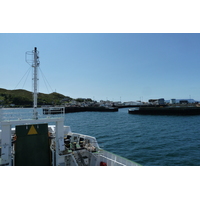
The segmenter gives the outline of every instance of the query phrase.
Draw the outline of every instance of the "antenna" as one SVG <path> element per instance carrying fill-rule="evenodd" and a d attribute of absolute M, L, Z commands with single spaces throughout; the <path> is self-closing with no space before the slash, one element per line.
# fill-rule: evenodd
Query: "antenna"
<path fill-rule="evenodd" d="M 38 86 L 37 81 L 39 80 L 38 77 L 38 68 L 40 63 L 39 60 L 39 52 L 37 51 L 37 47 L 35 47 L 33 51 L 30 51 L 26 52 L 26 62 L 33 67 L 33 109 L 34 107 L 33 113 L 33 117 L 34 119 L 38 119 L 37 104 L 37 94 L 38 96 L 37 88 L 37 84 Z"/>

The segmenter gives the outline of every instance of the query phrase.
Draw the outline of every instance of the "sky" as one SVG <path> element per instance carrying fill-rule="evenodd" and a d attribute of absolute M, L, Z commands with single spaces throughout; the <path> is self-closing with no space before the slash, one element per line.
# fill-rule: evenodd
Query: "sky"
<path fill-rule="evenodd" d="M 199 17 L 199 2 L 195 0 L 186 1 L 174 0 L 163 1 L 157 0 L 144 0 L 140 1 L 126 0 L 106 0 L 96 1 L 92 0 L 56 1 L 48 1 L 34 0 L 33 2 L 21 0 L 7 0 L 0 3 L 0 88 L 11 89 L 24 89 L 32 91 L 32 75 L 24 76 L 31 66 L 25 62 L 25 53 L 37 47 L 40 55 L 40 68 L 51 86 L 52 90 L 46 87 L 41 74 L 39 74 L 39 91 L 44 93 L 57 92 L 73 98 L 91 98 L 96 100 L 133 101 L 141 100 L 146 101 L 151 98 L 163 98 L 167 100 L 173 98 L 192 98 L 200 101 L 199 73 L 200 34 Z M 142 190 L 147 189 L 145 195 L 151 194 L 157 184 L 161 192 L 153 193 L 155 199 L 160 199 L 163 189 L 169 187 L 169 181 L 164 181 L 173 175 L 173 181 L 179 186 L 177 196 L 186 196 L 196 195 L 196 184 L 188 187 L 172 168 L 170 173 L 162 173 L 161 177 L 156 167 L 155 172 L 150 171 L 138 173 L 137 169 L 135 174 L 131 167 L 124 175 L 124 169 L 112 168 L 107 175 L 112 182 L 107 182 L 116 190 L 119 186 L 117 179 L 121 182 L 127 182 L 127 177 L 132 178 L 139 184 L 144 178 Z M 127 183 L 124 191 L 121 185 L 116 197 L 125 194 L 129 198 L 132 194 L 132 190 L 127 187 L 131 185 Z M 190 169 L 188 175 L 183 169 L 188 183 L 196 183 L 191 177 L 196 177 L 197 173 L 192 174 Z M 95 173 L 96 179 L 102 181 L 107 169 L 103 173 Z M 138 186 L 133 195 L 141 198 L 142 191 Z M 149 180 L 153 181 L 154 188 L 149 188 Z M 56 170 L 56 177 L 63 177 L 64 172 L 59 174 Z M 79 171 L 75 170 L 71 180 L 75 180 L 74 175 Z M 175 191 L 167 193 L 170 198 Z M 91 173 L 91 169 L 86 169 L 86 173 Z M 187 192 L 182 192 L 185 187 Z M 44 172 L 50 172 L 45 168 Z M 182 181 L 177 183 L 177 179 Z"/>
<path fill-rule="evenodd" d="M 1 43 L 0 50 L 0 74 L 2 75 L 0 81 L 0 88 L 11 89 L 24 89 L 32 91 L 32 72 L 26 73 L 31 67 L 25 60 L 25 53 L 32 50 L 37 47 L 39 54 L 40 65 L 39 76 L 39 92 L 47 93 L 56 92 L 75 98 L 90 98 L 95 100 L 128 101 L 136 101 L 138 100 L 147 101 L 152 98 L 164 98 L 168 100 L 172 98 L 178 99 L 183 98 L 192 98 L 196 100 L 200 100 L 200 88 L 199 84 L 200 66 L 200 34 L 192 33 L 92 33 L 0 33 L 0 39 Z"/>
<path fill-rule="evenodd" d="M 31 67 L 25 60 L 25 53 L 37 47 L 40 56 L 39 85 L 39 92 L 46 93 L 57 92 L 73 98 L 90 98 L 94 100 L 129 101 L 147 101 L 152 98 L 179 99 L 191 99 L 200 100 L 199 76 L 200 72 L 199 65 L 200 39 L 198 21 L 199 17 L 198 2 L 194 0 L 188 1 L 169 0 L 167 3 L 156 0 L 133 1 L 127 0 L 122 1 L 104 0 L 100 2 L 91 0 L 61 1 L 49 1 L 47 6 L 46 1 L 35 0 L 31 6 L 23 1 L 9 0 L 1 3 L 0 12 L 1 25 L 0 30 L 0 88 L 11 89 L 24 89 L 32 91 L 32 84 Z M 48 82 L 44 81 L 42 73 Z"/>

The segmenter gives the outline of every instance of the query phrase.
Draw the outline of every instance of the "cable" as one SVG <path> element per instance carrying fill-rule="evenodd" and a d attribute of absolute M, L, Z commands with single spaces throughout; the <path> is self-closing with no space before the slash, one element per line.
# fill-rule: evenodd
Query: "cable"
<path fill-rule="evenodd" d="M 22 89 L 23 89 L 29 75 L 31 70 L 31 68 L 29 68 L 29 71 L 24 83 L 22 87 Z"/>
<path fill-rule="evenodd" d="M 53 90 L 50 85 L 42 71 L 40 67 L 39 69 L 42 75 L 42 77 L 43 79 L 48 92 L 49 94 L 49 91 L 47 85 L 48 83 L 48 85 L 52 92 L 53 92 Z"/>
<path fill-rule="evenodd" d="M 31 67 L 29 68 L 28 69 L 21 79 L 18 83 L 16 87 L 13 89 L 16 89 L 20 83 L 27 73 L 28 73 L 28 74 L 23 85 L 23 88 L 25 84 L 27 80 L 27 79 L 32 67 Z"/>

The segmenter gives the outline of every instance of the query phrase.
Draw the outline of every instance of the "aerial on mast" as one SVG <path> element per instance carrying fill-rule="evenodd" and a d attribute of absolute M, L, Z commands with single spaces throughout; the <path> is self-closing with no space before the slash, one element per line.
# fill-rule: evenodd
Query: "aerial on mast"
<path fill-rule="evenodd" d="M 33 113 L 33 117 L 34 119 L 38 119 L 37 104 L 37 97 L 38 93 L 37 88 L 38 86 L 37 81 L 39 80 L 38 77 L 38 68 L 40 63 L 39 60 L 39 52 L 37 51 L 37 47 L 35 47 L 33 51 L 30 51 L 26 52 L 26 62 L 32 66 L 33 68 L 33 110 L 34 108 Z"/>

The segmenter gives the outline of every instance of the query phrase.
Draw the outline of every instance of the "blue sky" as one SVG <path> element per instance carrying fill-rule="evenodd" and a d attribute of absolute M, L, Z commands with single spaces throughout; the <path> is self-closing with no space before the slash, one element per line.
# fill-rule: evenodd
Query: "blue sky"
<path fill-rule="evenodd" d="M 95 1 L 91 0 L 85 0 L 65 1 L 61 0 L 53 1 L 42 1 L 37 0 L 33 2 L 8 0 L 1 2 L 0 11 L 0 80 L 0 88 L 14 89 L 30 66 L 25 61 L 25 52 L 37 47 L 40 53 L 40 67 L 54 91 L 76 98 L 80 97 L 100 99 L 120 100 L 124 101 L 141 100 L 146 101 L 151 98 L 193 98 L 200 101 L 199 73 L 199 64 L 200 38 L 199 34 L 178 34 L 182 33 L 200 33 L 199 18 L 199 2 L 195 0 L 188 1 L 170 0 L 166 1 L 152 0 L 135 1 L 129 0 L 120 1 L 108 0 Z M 18 87 L 32 91 L 31 75 L 26 81 L 22 80 Z M 48 91 L 40 74 L 39 91 L 46 93 L 51 92 L 48 87 Z M 50 33 L 102 33 L 104 34 L 45 34 Z M 119 172 L 112 169 L 114 177 Z M 45 33 L 43 34 L 20 34 L 22 33 Z M 157 34 L 139 34 L 141 33 L 159 33 Z M 128 190 L 122 190 L 124 195 Z M 18 34 L 5 34 L 7 33 L 20 33 Z M 117 186 L 114 181 L 112 185 Z"/>
<path fill-rule="evenodd" d="M 45 93 L 55 91 L 74 98 L 82 97 L 98 100 L 131 101 L 141 100 L 146 101 L 151 98 L 163 98 L 167 99 L 176 98 L 192 98 L 196 100 L 200 100 L 200 88 L 199 84 L 200 66 L 200 34 L 178 34 L 146 33 L 142 34 L 138 33 L 89 33 L 79 33 L 75 34 L 71 33 L 49 34 L 51 33 L 35 34 L 13 34 L 15 33 L 8 34 L 0 33 L 0 39 L 1 43 L 0 50 L 0 72 L 1 76 L 0 83 L 0 88 L 15 89 L 18 83 L 18 88 L 22 88 L 31 91 L 32 87 L 31 74 L 26 81 L 26 76 L 22 79 L 23 76 L 30 67 L 25 61 L 25 51 L 32 51 L 34 47 L 37 47 L 40 55 L 40 67 L 51 87 L 46 87 L 41 74 L 40 73 L 39 91 Z"/>

